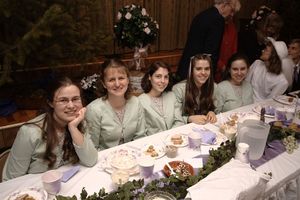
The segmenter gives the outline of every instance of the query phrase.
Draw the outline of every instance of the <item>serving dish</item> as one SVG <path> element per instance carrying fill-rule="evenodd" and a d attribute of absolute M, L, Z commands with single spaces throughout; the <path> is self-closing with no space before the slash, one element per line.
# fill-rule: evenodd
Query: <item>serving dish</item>
<path fill-rule="evenodd" d="M 172 194 L 162 191 L 153 191 L 145 195 L 144 200 L 176 200 L 176 199 Z"/>
<path fill-rule="evenodd" d="M 133 175 L 139 173 L 139 168 L 137 163 L 137 159 L 140 157 L 140 153 L 137 151 L 125 149 L 119 149 L 109 153 L 108 155 L 103 157 L 100 161 L 100 166 L 101 168 L 109 173 L 111 173 L 115 170 L 123 170 L 128 171 L 129 175 Z"/>
<path fill-rule="evenodd" d="M 190 164 L 183 161 L 173 161 L 169 162 L 169 164 L 172 168 L 174 172 L 180 176 L 185 177 L 189 176 L 193 176 L 194 174 L 194 170 L 192 166 Z M 169 167 L 166 164 L 163 169 L 164 174 L 169 177 L 171 174 Z"/>
<path fill-rule="evenodd" d="M 20 199 L 20 200 L 24 199 L 29 200 L 47 200 L 48 196 L 47 192 L 42 188 L 38 188 L 32 187 L 30 188 L 28 188 L 16 191 L 12 193 L 7 197 L 6 196 L 5 200 L 15 200 Z"/>

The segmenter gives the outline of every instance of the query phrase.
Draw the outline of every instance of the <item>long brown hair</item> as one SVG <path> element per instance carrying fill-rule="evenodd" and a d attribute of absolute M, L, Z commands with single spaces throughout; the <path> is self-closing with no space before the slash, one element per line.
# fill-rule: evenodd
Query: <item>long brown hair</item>
<path fill-rule="evenodd" d="M 57 134 L 55 130 L 57 123 L 53 117 L 54 109 L 48 104 L 54 101 L 54 96 L 56 91 L 62 87 L 70 86 L 71 85 L 75 85 L 79 89 L 81 95 L 81 87 L 77 84 L 73 82 L 70 78 L 66 77 L 60 77 L 50 82 L 48 89 L 48 94 L 47 99 L 48 103 L 46 107 L 45 119 L 41 128 L 43 132 L 43 139 L 46 143 L 46 150 L 44 156 L 44 160 L 48 162 L 48 167 L 51 168 L 53 167 L 56 161 L 56 156 L 53 152 L 56 147 L 57 147 L 59 143 L 59 139 Z M 63 151 L 63 161 L 69 161 L 76 164 L 79 160 L 74 148 L 73 143 L 70 132 L 67 127 L 62 149 Z M 81 123 L 78 127 L 80 131 L 82 128 Z"/>
<path fill-rule="evenodd" d="M 271 53 L 270 58 L 269 58 L 267 63 L 265 62 L 266 63 L 266 67 L 268 71 L 268 72 L 278 75 L 282 72 L 282 67 L 281 60 L 276 51 L 271 41 L 267 40 L 265 43 L 267 44 L 265 45 L 271 47 Z"/>
<path fill-rule="evenodd" d="M 190 67 L 186 85 L 185 100 L 183 111 L 184 116 L 185 115 L 195 115 L 202 114 L 206 115 L 209 111 L 213 111 L 215 108 L 213 101 L 214 83 L 213 79 L 212 62 L 210 56 L 206 54 L 198 54 L 194 56 L 193 56 L 190 61 Z M 202 85 L 200 89 L 197 86 L 194 79 L 193 74 L 193 70 L 196 64 L 199 60 L 205 60 L 209 63 L 210 67 L 210 74 L 208 80 Z"/>
<path fill-rule="evenodd" d="M 103 96 L 104 100 L 108 98 L 108 92 L 106 88 L 103 87 L 105 76 L 106 71 L 110 68 L 119 68 L 124 70 L 126 74 L 129 81 L 128 87 L 126 92 L 125 93 L 125 99 L 128 100 L 131 96 L 132 89 L 131 86 L 130 79 L 130 75 L 129 70 L 125 63 L 119 59 L 115 58 L 111 58 L 104 61 L 104 62 L 101 66 L 100 74 L 101 86 L 101 95 L 99 96 Z"/>

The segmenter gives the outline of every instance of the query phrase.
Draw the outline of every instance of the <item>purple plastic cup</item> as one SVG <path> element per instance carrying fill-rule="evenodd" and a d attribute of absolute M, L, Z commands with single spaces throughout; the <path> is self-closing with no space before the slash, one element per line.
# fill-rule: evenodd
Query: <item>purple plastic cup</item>
<path fill-rule="evenodd" d="M 201 149 L 201 147 L 202 139 L 200 134 L 195 132 L 192 132 L 188 134 L 188 136 L 189 148 L 194 149 Z"/>
<path fill-rule="evenodd" d="M 56 194 L 60 191 L 61 187 L 62 172 L 55 170 L 51 170 L 46 172 L 42 175 L 42 180 L 44 188 L 49 194 Z"/>
<path fill-rule="evenodd" d="M 147 178 L 151 177 L 153 173 L 155 160 L 153 158 L 149 157 L 141 157 L 138 162 L 139 165 L 140 175 L 142 178 Z"/>

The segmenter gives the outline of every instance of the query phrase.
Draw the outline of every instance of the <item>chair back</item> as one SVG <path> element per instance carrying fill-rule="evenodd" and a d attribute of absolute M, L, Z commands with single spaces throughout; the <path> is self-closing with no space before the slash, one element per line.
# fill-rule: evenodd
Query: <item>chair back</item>
<path fill-rule="evenodd" d="M 2 174 L 4 166 L 10 152 L 10 149 L 7 149 L 7 150 L 1 153 L 0 156 L 0 182 L 2 182 Z"/>

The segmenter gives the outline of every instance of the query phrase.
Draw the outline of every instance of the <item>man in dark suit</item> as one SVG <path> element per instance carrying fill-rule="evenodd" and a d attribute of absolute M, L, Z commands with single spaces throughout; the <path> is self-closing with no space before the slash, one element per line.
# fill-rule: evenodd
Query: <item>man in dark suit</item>
<path fill-rule="evenodd" d="M 189 32 L 185 47 L 177 70 L 177 74 L 181 80 L 186 78 L 188 73 L 190 58 L 198 53 L 202 53 L 211 54 L 211 58 L 212 58 L 214 69 L 218 60 L 219 50 L 224 30 L 225 18 L 234 14 L 235 4 L 240 0 L 214 0 L 214 6 L 211 7 L 195 16 L 192 22 Z"/>
<path fill-rule="evenodd" d="M 293 61 L 295 65 L 294 70 L 293 78 L 293 82 L 292 91 L 300 90 L 300 39 L 295 39 L 290 42 L 288 50 L 289 54 L 289 55 Z"/>

